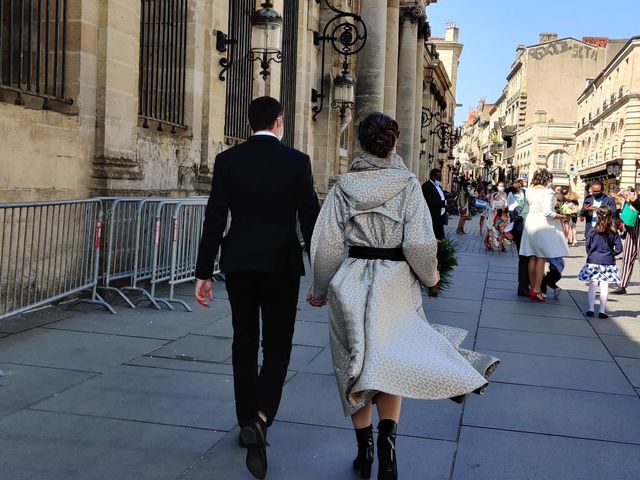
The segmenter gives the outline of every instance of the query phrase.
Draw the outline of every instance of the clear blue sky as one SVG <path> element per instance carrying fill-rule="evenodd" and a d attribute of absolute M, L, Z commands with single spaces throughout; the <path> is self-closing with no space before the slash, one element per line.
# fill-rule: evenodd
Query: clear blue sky
<path fill-rule="evenodd" d="M 479 99 L 483 97 L 490 103 L 499 97 L 506 82 L 506 77 L 515 58 L 515 51 L 518 44 L 531 45 L 538 43 L 540 32 L 558 32 L 559 38 L 568 37 L 581 38 L 587 36 L 609 37 L 617 39 L 640 35 L 640 0 L 440 0 L 426 9 L 433 36 L 443 36 L 446 24 L 453 21 L 460 27 L 460 40 L 464 45 L 459 71 L 457 101 L 464 105 L 456 111 L 456 125 L 464 122 L 470 109 L 476 106 Z"/>

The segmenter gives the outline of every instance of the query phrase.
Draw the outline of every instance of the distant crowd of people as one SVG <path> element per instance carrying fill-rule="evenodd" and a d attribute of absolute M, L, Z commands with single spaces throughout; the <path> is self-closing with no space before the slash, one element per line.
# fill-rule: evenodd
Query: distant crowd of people
<path fill-rule="evenodd" d="M 466 222 L 472 218 L 472 213 L 480 213 L 479 234 L 484 237 L 484 245 L 488 251 L 504 252 L 511 243 L 515 244 L 519 257 L 517 294 L 538 302 L 546 302 L 549 289 L 557 299 L 562 290 L 558 284 L 565 266 L 564 258 L 569 255 L 569 248 L 578 245 L 577 225 L 584 222 L 584 240 L 587 261 L 577 277 L 589 285 L 589 299 L 586 316 L 595 316 L 596 290 L 600 291 L 599 318 L 607 318 L 606 307 L 610 287 L 613 294 L 625 295 L 632 275 L 634 264 L 639 258 L 640 201 L 634 187 L 623 188 L 615 195 L 605 195 L 603 182 L 596 181 L 588 185 L 582 203 L 578 194 L 566 187 L 554 186 L 552 173 L 540 168 L 533 176 L 530 188 L 526 179 L 520 178 L 507 187 L 503 181 L 494 184 L 464 175 L 455 178 L 453 183 L 454 193 L 450 195 L 453 211 L 460 215 L 455 234 L 464 235 Z M 422 188 L 441 235 L 444 239 L 444 225 L 449 221 L 445 211 L 447 194 L 439 187 L 440 171 L 434 169 L 430 180 Z M 622 269 L 618 270 L 615 259 L 622 254 Z"/>

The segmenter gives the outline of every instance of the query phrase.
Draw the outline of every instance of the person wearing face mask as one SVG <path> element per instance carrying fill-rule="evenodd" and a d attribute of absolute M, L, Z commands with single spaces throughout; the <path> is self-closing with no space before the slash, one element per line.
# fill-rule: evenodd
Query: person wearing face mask
<path fill-rule="evenodd" d="M 615 221 L 617 217 L 617 209 L 615 200 L 604 193 L 604 187 L 603 183 L 599 181 L 596 181 L 591 184 L 591 194 L 585 198 L 583 206 L 580 212 L 580 216 L 584 217 L 585 221 L 585 239 L 589 238 L 590 231 L 597 223 L 597 210 L 602 207 L 609 207 L 612 213 L 612 217 Z"/>
<path fill-rule="evenodd" d="M 526 192 L 520 179 L 513 184 L 512 192 L 508 194 L 508 207 L 513 225 L 511 232 L 518 251 L 520 252 L 522 236 L 524 227 L 524 222 L 528 212 L 528 205 L 526 201 Z M 529 297 L 529 284 L 528 265 L 529 259 L 519 253 L 518 272 L 518 279 L 517 296 Z"/>
<path fill-rule="evenodd" d="M 254 134 L 244 143 L 224 151 L 216 157 L 211 192 L 206 211 L 196 268 L 196 300 L 204 309 L 213 301 L 212 276 L 216 256 L 221 246 L 221 266 L 226 278 L 226 288 L 231 306 L 233 331 L 232 360 L 236 415 L 240 430 L 240 444 L 247 448 L 246 465 L 255 478 L 265 478 L 267 469 L 267 429 L 272 424 L 277 413 L 289 364 L 299 295 L 300 279 L 305 273 L 302 250 L 297 232 L 297 219 L 306 245 L 310 245 L 314 227 L 320 208 L 313 184 L 311 164 L 309 156 L 281 143 L 284 124 L 282 105 L 272 97 L 260 97 L 250 103 L 248 111 L 249 123 Z M 261 367 L 257 366 L 261 331 L 263 359 Z M 229 233 L 222 239 L 229 215 L 231 222 Z"/>
<path fill-rule="evenodd" d="M 509 223 L 509 218 L 507 206 L 508 199 L 505 190 L 504 182 L 499 182 L 497 186 L 497 191 L 490 196 L 489 200 L 489 204 L 491 212 L 489 215 L 489 223 L 484 243 L 487 250 L 498 250 L 502 252 L 506 251 L 506 246 L 511 243 L 512 235 L 505 231 Z"/>

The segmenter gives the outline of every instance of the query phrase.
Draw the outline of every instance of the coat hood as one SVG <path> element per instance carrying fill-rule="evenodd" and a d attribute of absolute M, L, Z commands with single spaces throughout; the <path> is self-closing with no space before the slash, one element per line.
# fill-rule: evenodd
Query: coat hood
<path fill-rule="evenodd" d="M 336 185 L 342 192 L 346 201 L 356 210 L 361 211 L 374 209 L 381 206 L 396 196 L 406 188 L 415 175 L 406 169 L 390 169 L 384 169 L 360 171 L 347 173 L 339 176 Z"/>

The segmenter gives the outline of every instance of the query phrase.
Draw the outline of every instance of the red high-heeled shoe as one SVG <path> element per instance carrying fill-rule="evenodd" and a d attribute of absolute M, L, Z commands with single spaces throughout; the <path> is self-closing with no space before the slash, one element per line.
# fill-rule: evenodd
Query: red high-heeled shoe
<path fill-rule="evenodd" d="M 542 303 L 546 303 L 547 301 L 545 297 L 543 297 L 541 292 L 536 292 L 532 288 L 529 292 L 530 301 L 533 302 L 538 301 L 536 302 Z"/>

